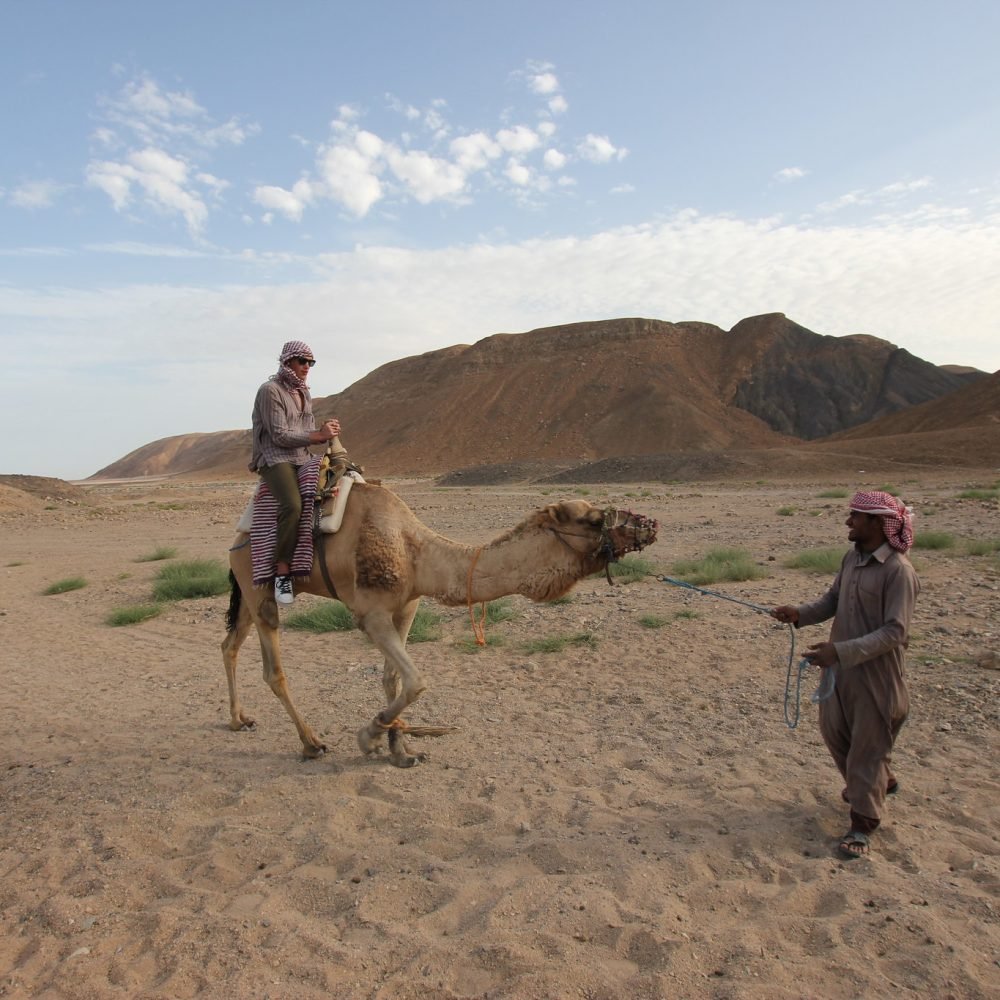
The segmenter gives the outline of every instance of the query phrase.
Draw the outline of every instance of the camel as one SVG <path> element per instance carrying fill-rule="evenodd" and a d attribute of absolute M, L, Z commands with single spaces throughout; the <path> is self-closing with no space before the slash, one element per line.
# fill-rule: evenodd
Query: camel
<path fill-rule="evenodd" d="M 387 738 L 389 762 L 398 767 L 411 767 L 426 756 L 411 749 L 403 735 L 441 735 L 444 730 L 412 730 L 399 717 L 425 689 L 425 682 L 405 646 L 421 597 L 427 596 L 449 606 L 475 605 L 516 593 L 537 601 L 552 601 L 567 593 L 579 580 L 605 569 L 609 563 L 656 541 L 657 521 L 625 510 L 601 510 L 582 500 L 562 501 L 537 510 L 515 527 L 481 548 L 455 542 L 429 529 L 388 487 L 362 482 L 353 486 L 340 529 L 334 534 L 316 536 L 313 570 L 309 578 L 295 581 L 296 592 L 338 598 L 353 614 L 358 625 L 385 657 L 382 683 L 387 703 L 357 734 L 358 747 L 367 755 L 382 752 Z M 231 598 L 222 650 L 230 697 L 230 730 L 252 729 L 256 722 L 242 708 L 236 686 L 237 654 L 253 623 L 257 630 L 262 651 L 264 679 L 291 717 L 302 743 L 303 757 L 316 758 L 328 750 L 293 704 L 279 652 L 279 617 L 272 586 L 253 586 L 249 535 L 239 531 L 230 552 Z"/>

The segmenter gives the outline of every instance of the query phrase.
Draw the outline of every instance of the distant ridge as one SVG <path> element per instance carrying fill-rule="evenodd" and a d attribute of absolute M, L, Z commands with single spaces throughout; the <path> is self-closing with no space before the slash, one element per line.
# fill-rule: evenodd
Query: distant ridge
<path fill-rule="evenodd" d="M 836 338 L 815 334 L 778 313 L 744 319 L 728 332 L 711 324 L 630 318 L 579 323 L 516 334 L 499 333 L 469 345 L 456 345 L 383 365 L 339 394 L 313 400 L 318 419 L 336 415 L 344 426 L 344 441 L 354 458 L 379 475 L 437 475 L 460 469 L 508 463 L 541 463 L 554 470 L 629 456 L 729 453 L 801 447 L 804 440 L 823 438 L 975 386 L 987 376 L 972 369 L 934 366 L 883 340 L 865 335 Z M 150 443 L 99 471 L 93 478 L 130 478 L 153 475 L 231 476 L 245 474 L 251 445 L 247 429 L 172 437 Z M 248 412 L 256 386 L 247 386 Z"/>

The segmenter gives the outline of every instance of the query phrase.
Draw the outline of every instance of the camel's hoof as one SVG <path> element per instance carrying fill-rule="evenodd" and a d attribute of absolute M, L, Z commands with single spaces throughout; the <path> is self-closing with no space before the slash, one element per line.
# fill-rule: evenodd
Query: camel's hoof
<path fill-rule="evenodd" d="M 409 755 L 411 754 L 402 754 L 400 755 L 394 755 L 390 757 L 390 763 L 394 766 L 401 768 L 409 768 L 414 766 L 427 760 L 427 755 L 423 754 Z"/>
<path fill-rule="evenodd" d="M 303 745 L 302 755 L 304 759 L 316 759 L 322 756 L 326 753 L 328 748 L 325 744 L 319 743 L 315 745 Z"/>
<path fill-rule="evenodd" d="M 254 719 L 250 717 L 241 714 L 238 719 L 230 720 L 229 727 L 231 730 L 236 732 L 248 730 L 253 730 L 257 727 Z"/>
<path fill-rule="evenodd" d="M 371 755 L 381 752 L 385 736 L 384 732 L 380 731 L 373 735 L 370 730 L 370 726 L 366 725 L 357 731 L 357 740 L 360 750 L 366 755 Z"/>

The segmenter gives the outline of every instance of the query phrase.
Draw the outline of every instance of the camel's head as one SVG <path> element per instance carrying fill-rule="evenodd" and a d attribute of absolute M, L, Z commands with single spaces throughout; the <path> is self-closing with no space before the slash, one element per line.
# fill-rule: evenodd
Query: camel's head
<path fill-rule="evenodd" d="M 659 525 L 656 520 L 630 511 L 612 508 L 602 509 L 580 500 L 549 505 L 543 512 L 548 522 L 546 527 L 573 549 L 595 561 L 599 568 L 617 560 L 632 551 L 638 551 L 655 542 Z"/>

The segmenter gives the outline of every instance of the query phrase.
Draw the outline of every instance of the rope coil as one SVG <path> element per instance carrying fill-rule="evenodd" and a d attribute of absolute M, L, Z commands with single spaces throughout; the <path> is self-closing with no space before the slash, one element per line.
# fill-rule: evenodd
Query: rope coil
<path fill-rule="evenodd" d="M 795 685 L 793 712 L 790 712 L 792 677 L 796 648 L 796 632 L 794 626 L 789 623 L 790 647 L 787 668 L 783 706 L 784 720 L 789 729 L 793 730 L 797 727 L 801 714 L 801 688 L 803 675 L 813 664 L 803 657 L 798 664 Z M 731 602 L 751 609 L 759 613 L 770 615 L 770 608 L 696 586 L 688 582 L 662 575 L 657 577 L 659 581 Z M 833 694 L 835 683 L 835 676 L 832 669 L 824 669 L 822 673 L 819 685 L 810 696 L 810 701 L 815 704 L 825 700 Z"/>

